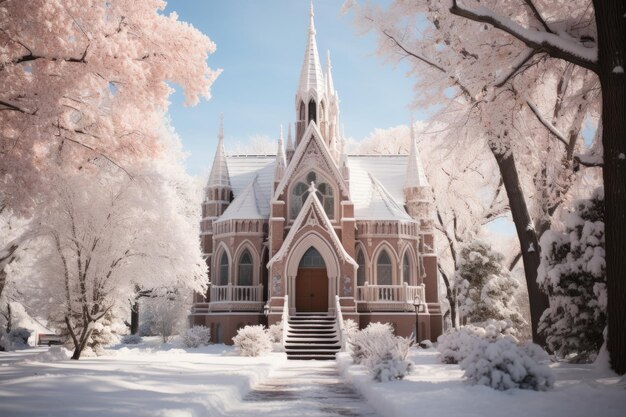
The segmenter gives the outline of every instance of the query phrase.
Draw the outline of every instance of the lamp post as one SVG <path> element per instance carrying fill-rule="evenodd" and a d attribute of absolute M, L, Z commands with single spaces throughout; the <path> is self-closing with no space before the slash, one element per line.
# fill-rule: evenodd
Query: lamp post
<path fill-rule="evenodd" d="M 415 342 L 418 344 L 420 340 L 419 337 L 419 313 L 423 311 L 424 305 L 421 300 L 420 297 L 416 297 L 413 302 L 414 308 L 415 308 L 416 320 Z"/>

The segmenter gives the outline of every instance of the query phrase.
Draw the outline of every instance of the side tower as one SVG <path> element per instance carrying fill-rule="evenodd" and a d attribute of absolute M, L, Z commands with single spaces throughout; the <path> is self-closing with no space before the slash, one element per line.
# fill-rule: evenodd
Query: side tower
<path fill-rule="evenodd" d="M 417 145 L 417 140 L 414 129 L 414 123 L 411 119 L 411 145 L 404 186 L 406 210 L 411 217 L 419 222 L 419 276 L 425 287 L 425 296 L 430 318 L 429 323 L 423 323 L 429 326 L 432 334 L 441 334 L 443 330 L 443 323 L 438 291 L 438 281 L 437 260 L 434 248 L 433 203 L 432 189 L 426 178 Z"/>
<path fill-rule="evenodd" d="M 205 190 L 205 197 L 202 204 L 201 239 L 202 250 L 207 264 L 210 269 L 213 250 L 213 224 L 217 218 L 222 215 L 229 205 L 232 199 L 232 191 L 223 142 L 224 138 L 223 119 L 221 119 L 218 137 L 218 142 L 212 168 Z M 208 276 L 211 277 L 211 271 Z"/>

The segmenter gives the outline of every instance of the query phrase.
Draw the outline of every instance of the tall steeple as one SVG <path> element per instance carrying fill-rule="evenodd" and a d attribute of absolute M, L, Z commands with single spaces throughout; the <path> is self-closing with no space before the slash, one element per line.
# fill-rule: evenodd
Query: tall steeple
<path fill-rule="evenodd" d="M 207 184 L 207 188 L 216 187 L 226 187 L 230 188 L 230 181 L 224 147 L 224 133 L 223 116 L 221 116 L 220 122 L 220 126 L 218 134 L 218 142 L 216 151 L 210 175 Z"/>
<path fill-rule="evenodd" d="M 299 84 L 295 101 L 297 119 L 296 138 L 296 143 L 299 144 L 305 129 L 312 120 L 320 127 L 322 122 L 327 119 L 326 113 L 327 105 L 325 98 L 326 94 L 326 85 L 317 47 L 313 4 L 311 0 L 310 11 L 310 19 L 307 43 L 306 45 L 303 63 L 301 69 Z"/>
<path fill-rule="evenodd" d="M 411 136 L 411 145 L 405 180 L 405 189 L 415 187 L 427 187 L 429 186 L 424 170 L 417 146 L 417 139 L 415 134 L 413 117 L 411 115 L 411 124 L 410 128 Z"/>

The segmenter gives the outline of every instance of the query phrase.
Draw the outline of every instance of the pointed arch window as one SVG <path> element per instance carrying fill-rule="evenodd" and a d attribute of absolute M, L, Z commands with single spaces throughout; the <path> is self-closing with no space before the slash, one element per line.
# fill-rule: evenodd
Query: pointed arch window
<path fill-rule="evenodd" d="M 403 261 L 402 272 L 403 282 L 410 285 L 410 281 L 411 276 L 410 273 L 410 269 L 409 252 L 407 251 L 404 256 Z"/>
<path fill-rule="evenodd" d="M 291 199 L 291 218 L 295 219 L 301 210 L 308 196 L 310 183 L 312 182 L 316 184 L 317 190 L 316 194 L 321 203 L 324 210 L 329 219 L 334 219 L 334 195 L 332 187 L 328 183 L 324 182 L 317 183 L 318 177 L 315 172 L 311 171 L 306 175 L 306 182 L 298 182 L 293 189 Z"/>
<path fill-rule="evenodd" d="M 377 266 L 377 285 L 392 285 L 392 267 L 391 260 L 386 250 L 384 250 L 378 255 Z"/>
<path fill-rule="evenodd" d="M 326 268 L 325 262 L 318 250 L 311 246 L 305 253 L 301 259 L 299 264 L 299 268 Z"/>
<path fill-rule="evenodd" d="M 238 271 L 238 276 L 237 285 L 244 286 L 249 286 L 253 285 L 253 261 L 250 252 L 246 249 L 242 254 L 239 260 Z"/>
<path fill-rule="evenodd" d="M 228 285 L 229 277 L 229 264 L 228 257 L 226 253 L 227 252 L 223 252 L 221 258 L 220 257 L 219 270 L 219 274 L 218 285 L 223 286 Z"/>
<path fill-rule="evenodd" d="M 365 284 L 366 279 L 365 270 L 365 258 L 362 250 L 358 250 L 357 257 L 357 262 L 358 266 L 357 273 L 357 286 L 364 286 Z"/>
<path fill-rule="evenodd" d="M 315 121 L 317 124 L 317 107 L 316 102 L 312 99 L 311 99 L 308 105 L 308 113 L 309 117 L 308 118 L 308 122 Z"/>

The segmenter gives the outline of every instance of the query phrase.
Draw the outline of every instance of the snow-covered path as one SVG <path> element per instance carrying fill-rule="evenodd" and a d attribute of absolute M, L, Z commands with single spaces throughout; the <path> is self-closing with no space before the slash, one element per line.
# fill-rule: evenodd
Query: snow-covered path
<path fill-rule="evenodd" d="M 329 417 L 352 416 L 374 417 L 378 416 L 361 395 L 356 392 L 340 375 L 335 361 L 288 361 L 272 373 L 245 396 L 241 405 L 232 411 L 232 416 L 253 416 L 292 417 L 296 416 L 305 417 Z"/>

